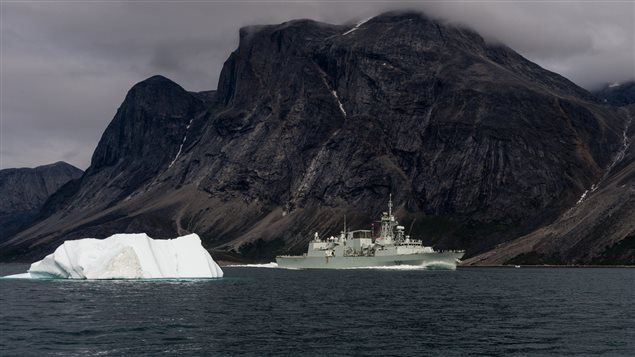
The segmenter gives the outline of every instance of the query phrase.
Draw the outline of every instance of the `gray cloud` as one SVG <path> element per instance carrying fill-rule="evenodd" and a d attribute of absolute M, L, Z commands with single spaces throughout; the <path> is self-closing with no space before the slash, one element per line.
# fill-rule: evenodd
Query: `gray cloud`
<path fill-rule="evenodd" d="M 62 159 L 86 169 L 96 144 L 130 87 L 135 83 L 154 74 L 163 74 L 192 91 L 214 89 L 224 61 L 237 44 L 239 28 L 244 25 L 278 23 L 297 18 L 308 18 L 333 23 L 351 22 L 394 9 L 416 9 L 446 21 L 474 28 L 490 41 L 504 43 L 546 68 L 562 74 L 583 87 L 592 88 L 610 82 L 619 82 L 635 78 L 634 4 L 630 2 L 507 2 L 495 1 L 473 2 L 313 2 L 187 2 L 174 3 L 122 2 L 22 2 L 2 3 L 1 51 L 0 168 L 41 165 Z"/>

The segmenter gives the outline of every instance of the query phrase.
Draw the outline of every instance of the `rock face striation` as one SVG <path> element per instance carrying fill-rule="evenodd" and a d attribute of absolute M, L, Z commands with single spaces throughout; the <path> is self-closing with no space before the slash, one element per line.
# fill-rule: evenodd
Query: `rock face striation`
<path fill-rule="evenodd" d="M 540 264 L 635 265 L 635 144 L 635 127 L 630 119 L 630 127 L 624 131 L 623 145 L 601 179 L 582 193 L 576 204 L 562 214 L 555 222 L 512 241 L 499 245 L 494 249 L 467 260 L 464 264 L 473 265 L 527 264 L 535 265 Z M 635 105 L 624 109 L 631 118 L 635 116 Z"/>
<path fill-rule="evenodd" d="M 575 205 L 584 191 L 601 180 L 623 145 L 627 116 L 623 110 L 607 105 L 563 77 L 539 67 L 507 47 L 490 44 L 473 31 L 438 22 L 418 13 L 385 13 L 357 25 L 332 25 L 302 19 L 274 25 L 241 28 L 239 45 L 224 64 L 216 92 L 190 93 L 164 77 L 156 76 L 134 85 L 103 135 L 84 177 L 54 195 L 43 208 L 41 221 L 0 246 L 3 257 L 43 256 L 65 239 L 84 236 L 105 237 L 115 232 L 145 232 L 157 238 L 197 232 L 208 249 L 250 259 L 269 259 L 277 253 L 297 253 L 304 250 L 312 232 L 336 234 L 346 214 L 350 226 L 368 227 L 384 208 L 390 192 L 408 233 L 440 248 L 464 248 L 472 256 L 547 225 Z"/>
<path fill-rule="evenodd" d="M 62 186 L 68 182 L 80 178 L 83 172 L 79 169 L 65 162 L 58 162 L 53 164 L 41 166 L 34 168 L 16 168 L 0 170 L 0 215 L 0 243 L 29 224 L 38 214 L 47 199 Z"/>

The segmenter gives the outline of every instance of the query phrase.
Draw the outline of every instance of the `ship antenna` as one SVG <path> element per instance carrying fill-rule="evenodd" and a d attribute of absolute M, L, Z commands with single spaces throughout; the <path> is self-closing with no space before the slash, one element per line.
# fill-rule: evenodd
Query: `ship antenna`
<path fill-rule="evenodd" d="M 389 197 L 389 201 L 388 205 L 389 209 L 389 217 L 393 216 L 392 215 L 392 206 L 393 208 L 392 201 L 392 195 L 390 192 Z"/>
<path fill-rule="evenodd" d="M 344 216 L 344 233 L 348 232 L 347 231 L 346 217 L 346 213 Z"/>

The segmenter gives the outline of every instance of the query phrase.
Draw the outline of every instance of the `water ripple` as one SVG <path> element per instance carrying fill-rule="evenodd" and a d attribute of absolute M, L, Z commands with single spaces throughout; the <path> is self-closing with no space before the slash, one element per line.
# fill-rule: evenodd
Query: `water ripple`
<path fill-rule="evenodd" d="M 261 356 L 265 355 L 446 356 L 482 355 L 489 356 L 562 355 L 635 355 L 634 334 L 635 269 L 461 269 L 451 272 L 434 271 L 362 270 L 306 271 L 242 267 L 225 269 L 227 279 L 199 282 L 165 281 L 142 282 L 102 281 L 83 282 L 0 280 L 0 351 L 3 356 L 46 355 L 80 356 L 143 355 L 172 355 Z M 6 271 L 25 267 L 0 265 L 0 275 Z"/>

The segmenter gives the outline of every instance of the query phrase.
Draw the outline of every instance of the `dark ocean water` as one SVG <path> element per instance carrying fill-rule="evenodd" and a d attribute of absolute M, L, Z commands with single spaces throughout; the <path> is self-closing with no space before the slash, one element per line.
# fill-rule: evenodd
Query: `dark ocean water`
<path fill-rule="evenodd" d="M 226 279 L 199 281 L 40 281 L 0 279 L 0 356 L 80 355 L 167 355 L 260 356 L 281 355 L 304 356 L 356 355 L 363 356 L 481 356 L 576 355 L 635 356 L 635 269 L 466 268 L 455 271 L 402 271 L 378 270 L 299 271 L 258 268 L 225 268 Z M 25 272 L 27 265 L 0 265 L 0 275 Z"/>

